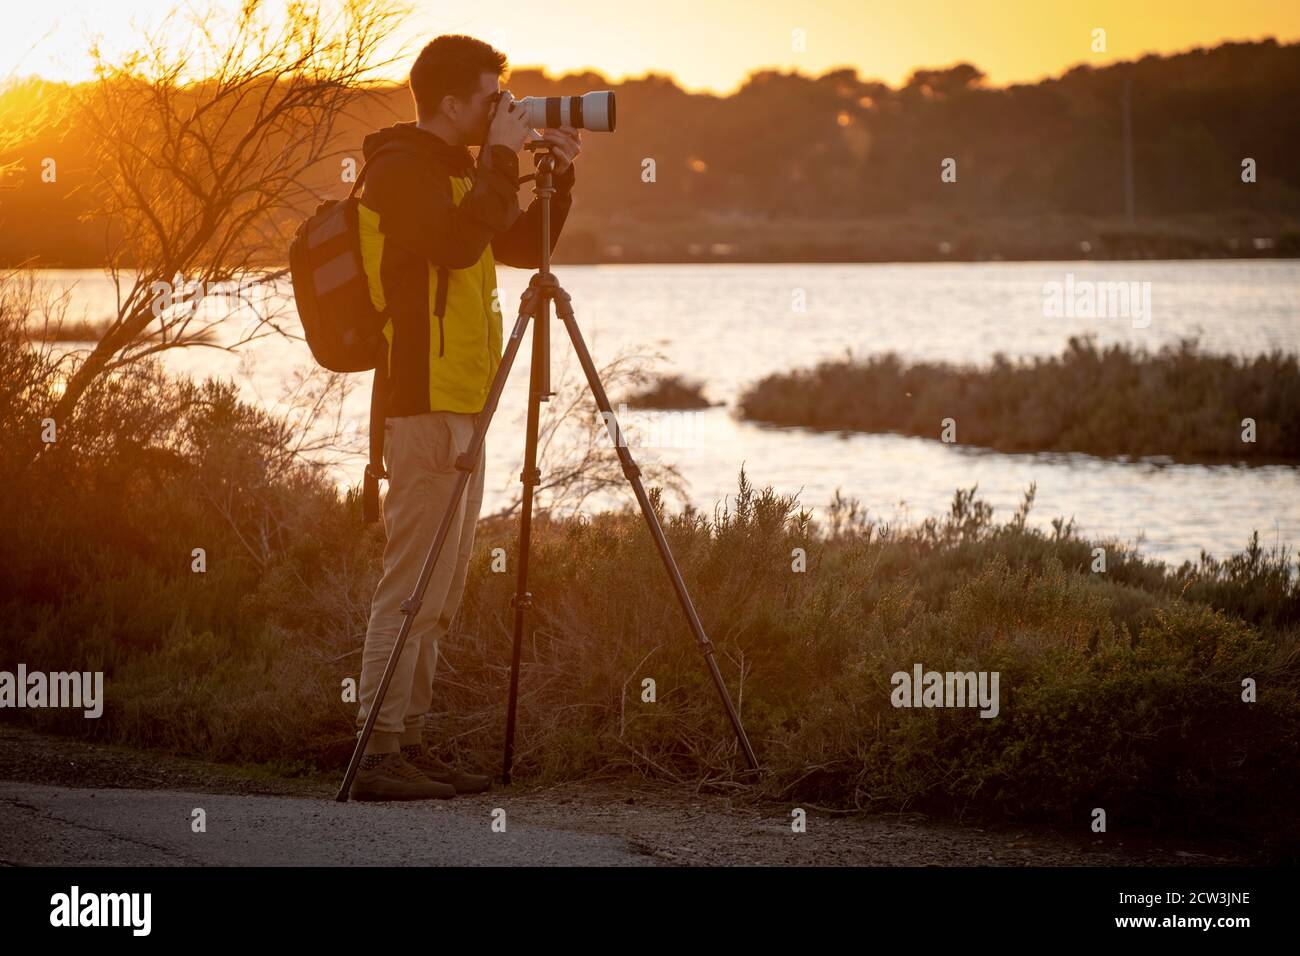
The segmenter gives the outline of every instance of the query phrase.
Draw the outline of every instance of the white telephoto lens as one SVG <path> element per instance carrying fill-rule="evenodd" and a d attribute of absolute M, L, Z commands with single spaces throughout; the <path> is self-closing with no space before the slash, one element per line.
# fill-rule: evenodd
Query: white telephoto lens
<path fill-rule="evenodd" d="M 565 126 L 592 131 L 611 132 L 615 129 L 615 99 L 613 91 L 599 91 L 576 96 L 524 97 L 515 101 L 516 108 L 525 110 L 528 124 L 535 128 L 555 128 Z"/>

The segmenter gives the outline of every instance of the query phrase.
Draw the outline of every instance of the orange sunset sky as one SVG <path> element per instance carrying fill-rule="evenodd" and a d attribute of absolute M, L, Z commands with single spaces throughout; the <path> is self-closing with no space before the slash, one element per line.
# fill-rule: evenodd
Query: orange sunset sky
<path fill-rule="evenodd" d="M 422 42 L 441 32 L 465 32 L 487 40 L 506 52 L 514 66 L 543 66 L 555 73 L 591 67 L 614 79 L 654 72 L 669 73 L 688 89 L 732 92 L 754 68 L 775 68 L 815 73 L 842 66 L 856 67 L 863 78 L 898 84 L 916 67 L 945 66 L 965 59 L 984 70 L 993 84 L 1036 80 L 1082 62 L 1101 64 L 1154 52 L 1169 53 L 1200 45 L 1273 36 L 1283 42 L 1300 39 L 1300 4 L 1291 0 L 948 0 L 941 2 L 865 2 L 861 0 L 616 0 L 423 2 L 416 0 L 384 52 L 406 64 Z M 87 49 L 95 38 L 108 53 L 128 48 L 139 26 L 157 22 L 178 0 L 43 0 L 7 6 L 5 30 L 0 31 L 0 79 L 36 74 L 54 80 L 78 80 L 90 77 Z M 1092 29 L 1106 29 L 1107 52 L 1090 50 Z M 806 50 L 792 49 L 795 29 L 806 31 Z M 213 5 L 230 9 L 234 4 L 219 0 Z M 404 78 L 400 65 L 388 72 Z"/>

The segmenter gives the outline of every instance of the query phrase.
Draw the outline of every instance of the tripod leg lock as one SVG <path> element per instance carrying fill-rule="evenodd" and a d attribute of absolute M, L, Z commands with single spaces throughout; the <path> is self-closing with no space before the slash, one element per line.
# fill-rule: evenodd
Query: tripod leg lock
<path fill-rule="evenodd" d="M 533 597 L 531 592 L 525 592 L 522 595 L 518 594 L 512 597 L 511 604 L 513 608 L 527 610 L 532 607 L 532 601 Z"/>
<path fill-rule="evenodd" d="M 534 467 L 530 470 L 526 469 L 520 472 L 520 481 L 525 485 L 537 486 L 541 480 L 540 468 Z"/>
<path fill-rule="evenodd" d="M 574 319 L 575 315 L 572 305 L 571 298 L 567 292 L 557 284 L 551 291 L 551 298 L 556 310 L 557 317 L 566 322 Z"/>
<path fill-rule="evenodd" d="M 641 475 L 641 471 L 638 465 L 634 461 L 628 460 L 621 462 L 622 470 L 625 477 L 630 481 L 634 480 Z"/>
<path fill-rule="evenodd" d="M 404 615 L 413 616 L 417 614 L 422 604 L 421 600 L 409 598 L 402 602 L 399 608 Z"/>

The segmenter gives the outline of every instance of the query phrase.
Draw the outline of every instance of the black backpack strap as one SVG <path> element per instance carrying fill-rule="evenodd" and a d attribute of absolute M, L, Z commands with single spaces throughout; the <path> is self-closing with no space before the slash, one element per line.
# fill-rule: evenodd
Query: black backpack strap
<path fill-rule="evenodd" d="M 388 393 L 388 342 L 381 337 L 378 358 L 373 376 L 369 429 L 369 458 L 363 481 L 363 518 L 366 523 L 378 522 L 380 515 L 378 481 L 389 477 L 384 465 L 383 457 Z M 400 144 L 387 144 L 379 147 L 361 169 L 349 192 L 349 198 L 354 197 L 364 181 L 369 165 L 386 151 L 395 151 L 401 148 Z"/>
<path fill-rule="evenodd" d="M 360 170 L 349 191 L 349 198 L 355 196 L 358 190 L 362 185 L 369 167 L 377 158 L 387 152 L 396 152 L 402 148 L 401 144 L 388 143 L 378 147 L 368 160 L 364 160 Z"/>
<path fill-rule="evenodd" d="M 380 517 L 379 494 L 379 480 L 388 478 L 383 459 L 388 390 L 388 351 L 387 342 L 381 338 L 378 357 L 373 375 L 369 427 L 369 459 L 364 472 L 362 501 L 363 507 L 363 520 L 367 523 L 377 522 Z M 370 164 L 386 151 L 394 151 L 395 146 L 390 144 L 379 147 L 368 161 L 364 162 L 349 192 L 349 198 L 354 197 L 363 183 Z"/>
<path fill-rule="evenodd" d="M 388 391 L 388 367 L 387 345 L 386 340 L 380 347 L 381 354 L 377 362 L 373 376 L 369 428 L 369 461 L 366 466 L 363 484 L 363 518 L 366 523 L 378 522 L 380 515 L 378 481 L 389 477 L 383 460 Z"/>

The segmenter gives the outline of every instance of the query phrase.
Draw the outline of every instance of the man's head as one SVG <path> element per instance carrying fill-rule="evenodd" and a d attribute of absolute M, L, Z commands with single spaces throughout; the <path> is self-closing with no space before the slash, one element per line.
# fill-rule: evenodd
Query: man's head
<path fill-rule="evenodd" d="M 411 70 L 409 83 L 416 105 L 418 121 L 455 145 L 481 145 L 485 140 L 500 79 L 507 69 L 507 57 L 488 44 L 467 36 L 444 34 L 423 47 Z"/>

